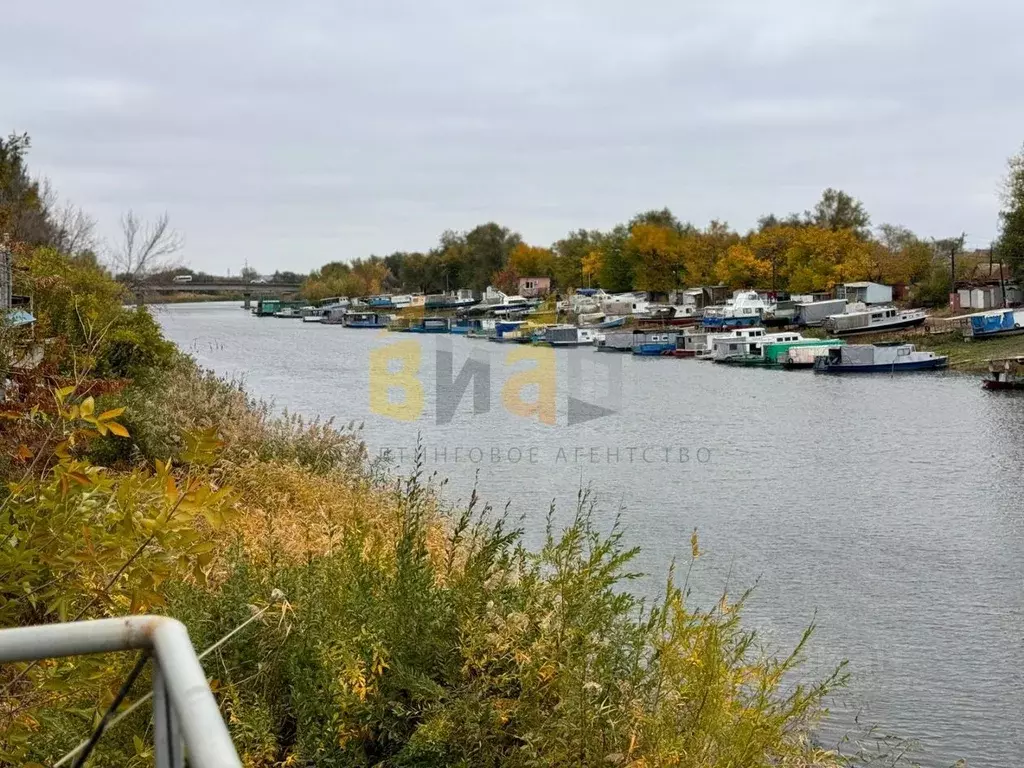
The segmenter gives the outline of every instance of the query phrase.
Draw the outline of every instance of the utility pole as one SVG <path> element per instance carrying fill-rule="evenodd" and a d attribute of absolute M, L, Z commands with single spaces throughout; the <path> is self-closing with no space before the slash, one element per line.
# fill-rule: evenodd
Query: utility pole
<path fill-rule="evenodd" d="M 1006 309 L 1007 305 L 1006 290 L 1003 272 L 1002 256 L 1000 254 L 999 266 L 1000 264 L 999 281 L 1001 296 L 1001 307 Z M 994 256 L 996 248 L 996 243 L 992 242 L 990 246 L 990 279 L 991 277 L 991 268 L 992 260 Z"/>
<path fill-rule="evenodd" d="M 954 307 L 954 301 L 953 297 L 957 294 L 956 283 L 956 278 L 955 263 L 957 251 L 962 250 L 965 241 L 966 233 L 962 233 L 958 241 L 951 242 L 951 275 L 950 298 L 950 306 Z"/>

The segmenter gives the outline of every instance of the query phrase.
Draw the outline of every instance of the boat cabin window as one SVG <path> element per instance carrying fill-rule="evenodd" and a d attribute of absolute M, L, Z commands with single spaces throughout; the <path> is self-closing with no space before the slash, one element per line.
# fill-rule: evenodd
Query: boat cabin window
<path fill-rule="evenodd" d="M 871 319 L 874 320 L 879 319 L 883 319 L 884 315 L 884 313 L 874 313 L 871 315 Z"/>
<path fill-rule="evenodd" d="M 897 314 L 895 310 L 890 310 L 885 314 L 889 317 L 893 317 Z"/>

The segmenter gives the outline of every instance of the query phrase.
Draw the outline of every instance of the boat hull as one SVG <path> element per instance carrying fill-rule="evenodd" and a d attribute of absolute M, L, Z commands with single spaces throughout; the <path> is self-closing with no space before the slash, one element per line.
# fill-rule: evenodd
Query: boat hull
<path fill-rule="evenodd" d="M 759 356 L 740 356 L 738 357 L 730 357 L 714 360 L 716 363 L 741 367 L 760 367 L 765 368 L 772 367 L 776 367 L 776 364 Z"/>
<path fill-rule="evenodd" d="M 934 358 L 934 359 L 892 364 L 850 365 L 836 365 L 816 364 L 814 368 L 815 372 L 829 374 L 868 373 L 893 373 L 929 370 L 940 370 L 947 367 L 949 361 L 945 358 Z"/>
<path fill-rule="evenodd" d="M 982 340 L 992 338 L 1010 336 L 1020 335 L 1024 334 L 1024 328 L 1011 328 L 1009 329 L 1002 329 L 997 331 L 985 332 L 973 331 L 968 338 L 975 340 Z"/>
<path fill-rule="evenodd" d="M 871 326 L 846 330 L 836 331 L 828 331 L 830 336 L 842 338 L 860 335 L 878 334 L 907 329 L 921 326 L 925 321 L 926 317 L 922 317 L 888 324 Z"/>
<path fill-rule="evenodd" d="M 637 346 L 632 349 L 633 354 L 639 356 L 646 356 L 653 357 L 666 356 L 671 354 L 675 351 L 675 347 L 674 343 L 670 344 L 659 344 L 642 344 Z"/>
<path fill-rule="evenodd" d="M 760 316 L 742 316 L 744 317 L 724 318 L 704 318 L 702 324 L 705 329 L 714 330 L 730 330 L 738 328 L 753 327 L 760 325 L 763 321 Z"/>

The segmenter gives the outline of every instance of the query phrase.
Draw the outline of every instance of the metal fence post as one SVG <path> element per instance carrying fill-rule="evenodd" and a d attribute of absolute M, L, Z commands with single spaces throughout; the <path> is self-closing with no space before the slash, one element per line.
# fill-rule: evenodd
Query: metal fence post
<path fill-rule="evenodd" d="M 180 736 L 176 715 L 168 697 L 159 660 L 154 658 L 152 666 L 153 690 L 153 709 L 155 760 L 156 768 L 184 768 L 184 751 Z"/>

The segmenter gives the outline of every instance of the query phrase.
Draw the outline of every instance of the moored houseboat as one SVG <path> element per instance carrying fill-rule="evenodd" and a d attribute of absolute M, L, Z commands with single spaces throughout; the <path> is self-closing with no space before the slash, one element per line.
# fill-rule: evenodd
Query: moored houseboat
<path fill-rule="evenodd" d="M 887 307 L 872 307 L 864 310 L 828 316 L 822 324 L 829 334 L 842 337 L 860 334 L 879 333 L 901 330 L 922 325 L 927 318 L 926 311 L 919 309 L 901 310 L 891 306 Z"/>
<path fill-rule="evenodd" d="M 325 313 L 325 309 L 322 307 L 307 306 L 300 309 L 300 316 L 303 323 L 321 323 Z"/>
<path fill-rule="evenodd" d="M 596 332 L 593 328 L 584 328 L 571 325 L 562 325 L 545 328 L 539 338 L 538 343 L 553 347 L 575 347 L 594 344 Z"/>
<path fill-rule="evenodd" d="M 822 325 L 826 318 L 833 315 L 842 314 L 846 311 L 847 303 L 846 299 L 829 299 L 827 300 L 796 303 L 793 318 L 794 324 L 803 327 L 818 327 Z"/>
<path fill-rule="evenodd" d="M 632 330 L 626 331 L 610 331 L 604 333 L 596 339 L 595 344 L 596 351 L 607 352 L 611 352 L 630 353 L 637 342 L 635 338 L 640 335 L 638 331 Z"/>
<path fill-rule="evenodd" d="M 705 337 L 705 343 L 703 349 L 698 349 L 694 356 L 698 359 L 707 360 L 713 359 L 712 358 L 716 341 L 726 340 L 738 344 L 746 340 L 759 338 L 764 336 L 767 333 L 763 327 L 755 327 L 753 328 L 738 328 L 722 333 L 707 333 Z"/>
<path fill-rule="evenodd" d="M 664 356 L 671 355 L 677 347 L 677 340 L 680 334 L 678 331 L 663 330 L 656 331 L 637 331 L 634 338 L 634 345 L 631 350 L 633 355 L 644 356 Z"/>
<path fill-rule="evenodd" d="M 685 327 L 697 325 L 702 318 L 692 306 L 670 305 L 655 305 L 651 304 L 647 315 L 637 316 L 637 322 L 640 328 L 659 327 Z"/>
<path fill-rule="evenodd" d="M 430 334 L 449 333 L 449 319 L 444 317 L 426 317 L 419 321 L 410 324 L 408 331 L 412 333 Z"/>
<path fill-rule="evenodd" d="M 706 349 L 708 333 L 696 331 L 691 331 L 678 334 L 676 342 L 676 349 L 669 353 L 673 356 L 681 358 L 693 358 L 700 352 Z"/>
<path fill-rule="evenodd" d="M 764 344 L 793 344 L 804 340 L 800 333 L 788 332 L 768 334 L 744 338 L 717 338 L 712 342 L 711 357 L 716 362 L 738 362 L 763 364 L 764 360 L 762 352 Z"/>
<path fill-rule="evenodd" d="M 347 307 L 339 306 L 333 306 L 325 309 L 321 322 L 325 324 L 338 325 L 342 325 L 345 317 L 349 310 Z"/>
<path fill-rule="evenodd" d="M 826 349 L 844 345 L 846 341 L 833 339 L 823 339 L 802 338 L 794 341 L 780 341 L 768 342 L 763 345 L 761 354 L 769 365 L 782 365 L 787 358 L 789 352 L 796 349 Z"/>
<path fill-rule="evenodd" d="M 857 373 L 891 373 L 941 369 L 947 366 L 948 358 L 929 351 L 918 351 L 913 344 L 896 344 L 892 345 L 846 345 L 829 349 L 828 354 L 815 358 L 814 371 L 818 373 L 836 374 Z"/>
<path fill-rule="evenodd" d="M 500 321 L 495 323 L 494 330 L 488 335 L 487 340 L 491 342 L 502 343 L 529 343 L 531 340 L 531 331 L 526 327 L 526 321 Z"/>
<path fill-rule="evenodd" d="M 703 311 L 702 324 L 705 329 L 714 330 L 722 330 L 735 328 L 759 326 L 763 323 L 765 316 L 771 313 L 771 306 L 755 291 L 738 291 L 724 305 L 709 307 Z"/>
<path fill-rule="evenodd" d="M 494 333 L 498 323 L 503 322 L 494 318 L 486 317 L 480 318 L 471 318 L 468 322 L 472 323 L 465 335 L 470 338 L 487 338 Z"/>
<path fill-rule="evenodd" d="M 807 346 L 805 347 L 795 347 L 788 349 L 781 361 L 782 367 L 787 370 L 812 369 L 818 357 L 829 355 L 829 350 L 835 347 L 821 346 Z"/>
<path fill-rule="evenodd" d="M 281 308 L 282 303 L 280 299 L 271 299 L 259 298 L 253 310 L 253 314 L 260 317 L 274 316 Z"/>
<path fill-rule="evenodd" d="M 970 321 L 965 328 L 965 336 L 972 339 L 979 340 L 995 337 L 1024 334 L 1024 309 L 1000 309 L 991 311 L 973 314 L 964 317 Z"/>
<path fill-rule="evenodd" d="M 347 328 L 387 328 L 393 319 L 392 315 L 373 312 L 350 312 L 344 314 L 342 318 L 342 325 Z"/>
<path fill-rule="evenodd" d="M 990 390 L 1024 390 L 1024 356 L 994 359 L 988 361 L 989 375 L 983 382 L 983 388 Z"/>
<path fill-rule="evenodd" d="M 468 335 L 473 330 L 478 330 L 482 327 L 480 318 L 464 317 L 460 317 L 451 320 L 449 323 L 449 332 L 454 335 Z"/>
<path fill-rule="evenodd" d="M 521 296 L 507 296 L 503 303 L 491 306 L 487 308 L 487 312 L 492 315 L 498 317 L 506 317 L 526 314 L 534 310 L 538 303 Z"/>

